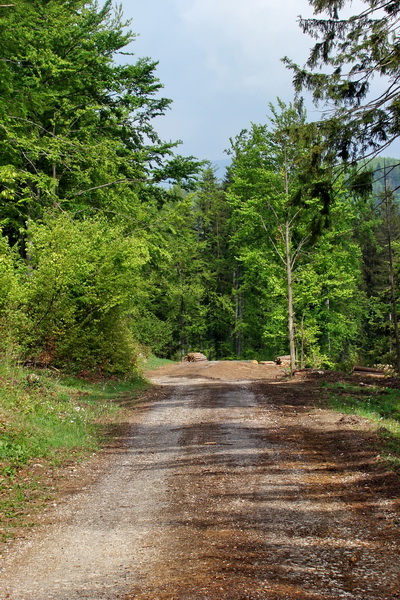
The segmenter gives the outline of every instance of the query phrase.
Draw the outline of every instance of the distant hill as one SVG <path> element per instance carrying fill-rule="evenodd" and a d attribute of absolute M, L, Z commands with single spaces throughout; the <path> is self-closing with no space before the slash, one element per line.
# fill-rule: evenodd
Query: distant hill
<path fill-rule="evenodd" d="M 372 169 L 374 173 L 374 179 L 373 190 L 375 196 L 379 196 L 385 189 L 385 178 L 387 188 L 394 190 L 396 199 L 400 202 L 400 159 L 388 157 L 376 157 L 367 163 L 368 169 Z M 216 169 L 216 175 L 218 179 L 222 181 L 225 178 L 226 170 L 230 165 L 232 161 L 228 158 L 211 161 L 211 165 Z"/>
<path fill-rule="evenodd" d="M 386 183 L 386 188 L 394 191 L 396 199 L 400 202 L 400 159 L 385 157 L 376 157 L 368 163 L 368 168 L 373 170 L 374 174 L 374 178 L 373 191 L 376 196 L 380 196 L 385 190 L 385 181 Z"/>

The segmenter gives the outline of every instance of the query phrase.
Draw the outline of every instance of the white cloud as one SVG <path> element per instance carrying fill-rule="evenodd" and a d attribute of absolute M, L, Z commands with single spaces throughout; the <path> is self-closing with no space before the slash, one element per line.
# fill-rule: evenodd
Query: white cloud
<path fill-rule="evenodd" d="M 300 48 L 306 58 L 306 49 L 309 45 L 307 38 L 302 34 L 296 21 L 299 11 L 307 12 L 308 5 L 307 0 L 286 0 L 284 9 L 276 0 L 196 0 L 189 2 L 185 0 L 177 0 L 178 13 L 187 37 L 197 48 L 214 81 L 216 89 L 228 86 L 233 89 L 264 90 L 268 85 L 268 80 L 272 72 L 283 71 L 284 67 L 280 63 L 280 58 L 289 53 L 295 38 L 297 56 Z"/>
<path fill-rule="evenodd" d="M 157 124 L 157 129 L 164 139 L 181 139 L 185 142 L 180 152 L 213 159 L 223 157 L 223 150 L 229 145 L 229 137 L 234 136 L 251 122 L 265 122 L 269 102 L 275 102 L 277 96 L 288 102 L 293 98 L 292 75 L 279 60 L 286 55 L 299 64 L 303 64 L 314 41 L 302 32 L 297 22 L 298 15 L 311 16 L 312 12 L 308 0 L 148 0 L 142 2 L 122 1 L 126 15 L 133 18 L 133 29 L 140 34 L 133 47 L 136 56 L 149 56 L 160 61 L 157 74 L 165 85 L 164 95 L 173 99 L 172 109 Z M 356 13 L 361 0 L 353 0 L 352 8 Z"/>

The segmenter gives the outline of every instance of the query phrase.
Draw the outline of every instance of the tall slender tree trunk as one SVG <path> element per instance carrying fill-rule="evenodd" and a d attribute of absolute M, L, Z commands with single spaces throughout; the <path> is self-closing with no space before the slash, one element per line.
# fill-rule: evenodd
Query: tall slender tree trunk
<path fill-rule="evenodd" d="M 292 255 L 291 254 L 291 246 L 290 223 L 289 218 L 287 215 L 285 226 L 285 255 L 287 278 L 288 310 L 288 329 L 289 341 L 290 367 L 291 375 L 294 374 L 296 365 L 295 352 L 294 325 L 293 291 Z M 289 171 L 287 155 L 287 148 L 285 148 L 284 155 L 284 162 L 285 169 L 284 171 L 285 191 L 287 202 L 289 198 Z"/>
<path fill-rule="evenodd" d="M 397 308 L 396 286 L 394 270 L 394 265 L 392 241 L 391 228 L 390 229 L 388 205 L 386 207 L 387 229 L 388 252 L 389 264 L 389 277 L 392 311 L 392 316 L 395 339 L 396 365 L 396 371 L 400 373 L 400 339 L 398 319 Z"/>
<path fill-rule="evenodd" d="M 301 338 L 300 357 L 300 368 L 304 368 L 305 365 L 304 356 L 305 337 L 304 332 L 304 314 L 303 312 L 301 323 Z"/>
<path fill-rule="evenodd" d="M 293 293 L 292 260 L 290 242 L 290 225 L 287 219 L 285 229 L 285 257 L 287 276 L 287 291 L 288 313 L 288 330 L 289 340 L 290 362 L 290 366 L 291 374 L 293 375 L 296 366 L 295 355 L 294 322 Z"/>
<path fill-rule="evenodd" d="M 186 351 L 186 347 L 185 340 L 186 342 L 185 329 L 185 308 L 184 299 L 182 295 L 181 299 L 180 308 L 179 320 L 180 340 L 180 353 L 181 361 L 187 352 Z"/>
<path fill-rule="evenodd" d="M 241 292 L 239 290 L 240 286 L 241 274 L 241 268 L 239 264 L 233 273 L 233 285 L 235 292 L 235 353 L 237 357 L 241 357 L 243 350 L 243 335 L 241 327 L 243 315 L 243 300 Z"/>

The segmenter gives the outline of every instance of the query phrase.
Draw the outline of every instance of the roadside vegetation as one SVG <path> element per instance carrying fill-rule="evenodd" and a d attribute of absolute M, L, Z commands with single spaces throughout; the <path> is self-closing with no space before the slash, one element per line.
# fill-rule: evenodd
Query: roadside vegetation
<path fill-rule="evenodd" d="M 356 415 L 368 419 L 375 425 L 381 446 L 381 457 L 400 473 L 400 390 L 371 384 L 332 383 L 328 382 L 322 385 L 327 392 L 328 401 L 331 407 L 339 412 Z"/>
<path fill-rule="evenodd" d="M 160 358 L 152 354 L 149 354 L 151 355 L 142 359 L 142 365 L 144 369 L 150 371 L 158 368 L 164 366 L 174 364 L 174 361 L 170 360 L 171 359 Z"/>
<path fill-rule="evenodd" d="M 32 514 L 36 508 L 41 507 L 54 495 L 55 490 L 51 475 L 53 470 L 77 463 L 102 447 L 109 439 L 109 431 L 115 432 L 115 426 L 121 423 L 126 410 L 131 410 L 135 400 L 149 385 L 142 377 L 130 381 L 102 380 L 93 382 L 73 377 L 64 377 L 47 370 L 35 371 L 1 365 L 0 373 L 0 539 L 4 540 L 11 536 L 14 528 L 22 523 L 26 524 L 28 514 Z"/>

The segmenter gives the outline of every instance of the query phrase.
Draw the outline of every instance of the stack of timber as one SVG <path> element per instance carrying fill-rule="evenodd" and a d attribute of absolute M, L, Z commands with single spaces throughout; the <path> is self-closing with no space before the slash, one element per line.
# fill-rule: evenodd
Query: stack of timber
<path fill-rule="evenodd" d="M 364 374 L 379 375 L 383 375 L 387 374 L 387 371 L 380 369 L 372 367 L 355 366 L 353 369 L 353 373 L 356 374 Z"/>
<path fill-rule="evenodd" d="M 290 355 L 285 355 L 281 356 L 278 356 L 275 360 L 275 362 L 277 365 L 288 366 L 290 365 Z"/>
<path fill-rule="evenodd" d="M 203 354 L 199 352 L 191 352 L 193 353 L 188 353 L 184 358 L 183 360 L 187 362 L 195 362 L 208 361 L 207 357 Z"/>

